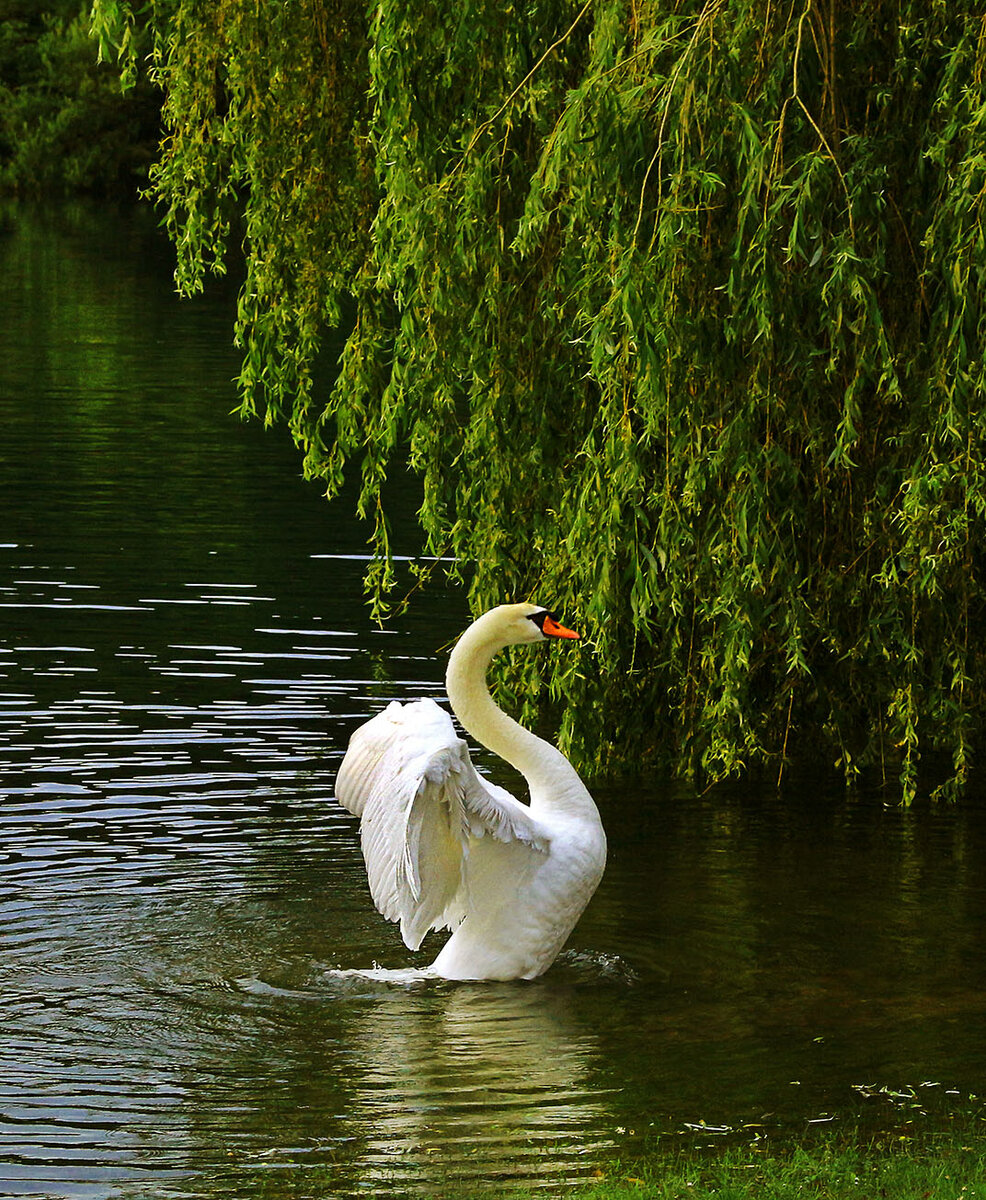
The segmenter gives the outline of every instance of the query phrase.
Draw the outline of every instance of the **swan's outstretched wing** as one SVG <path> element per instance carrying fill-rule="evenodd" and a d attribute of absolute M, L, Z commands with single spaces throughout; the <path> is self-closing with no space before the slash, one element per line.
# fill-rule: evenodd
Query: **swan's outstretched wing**
<path fill-rule="evenodd" d="M 429 929 L 455 928 L 470 907 L 464 870 L 471 840 L 485 836 L 525 845 L 533 856 L 548 852 L 548 836 L 525 805 L 479 776 L 471 762 L 466 745 L 456 734 L 450 716 L 435 703 L 427 699 L 404 705 L 395 702 L 354 732 L 336 782 L 336 796 L 341 805 L 361 818 L 361 840 L 371 894 L 379 911 L 389 920 L 400 922 L 403 939 L 410 949 L 417 949 Z"/>

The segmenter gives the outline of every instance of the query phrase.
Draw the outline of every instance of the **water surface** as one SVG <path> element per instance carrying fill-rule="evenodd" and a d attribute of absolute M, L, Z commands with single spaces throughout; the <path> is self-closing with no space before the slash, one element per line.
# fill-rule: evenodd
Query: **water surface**
<path fill-rule="evenodd" d="M 350 730 L 392 698 L 442 694 L 443 650 L 466 620 L 462 595 L 430 589 L 390 628 L 374 629 L 360 600 L 364 532 L 299 478 L 299 457 L 286 438 L 235 421 L 230 290 L 185 304 L 173 297 L 168 252 L 147 214 L 75 208 L 39 213 L 13 209 L 0 243 L 0 429 L 0 1195 L 81 1197 L 399 1194 L 496 1194 L 516 1185 L 561 1192 L 613 1160 L 683 1139 L 782 1137 L 830 1124 L 923 1122 L 968 1104 L 986 1076 L 986 820 L 977 796 L 962 810 L 900 810 L 795 783 L 783 795 L 725 788 L 700 797 L 657 780 L 596 786 L 611 844 L 608 874 L 558 965 L 533 984 L 459 985 L 340 977 L 339 969 L 422 965 L 371 907 L 353 819 L 333 805 L 331 784 Z M 408 494 L 397 544 L 412 554 L 414 494 Z"/>

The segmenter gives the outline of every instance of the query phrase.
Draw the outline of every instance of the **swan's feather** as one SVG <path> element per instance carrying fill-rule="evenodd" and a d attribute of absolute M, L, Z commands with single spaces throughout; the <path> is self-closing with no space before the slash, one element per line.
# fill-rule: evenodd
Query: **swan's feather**
<path fill-rule="evenodd" d="M 433 701 L 426 699 L 403 705 L 395 702 L 354 732 L 336 782 L 336 799 L 361 820 L 361 840 L 371 894 L 379 911 L 389 920 L 400 922 L 403 939 L 410 949 L 417 949 L 430 929 L 455 928 L 469 911 L 468 862 L 471 843 L 486 836 L 505 843 L 520 843 L 535 857 L 548 853 L 548 834 L 527 808 L 503 789 L 488 783 L 476 772 L 464 741 L 457 736 L 450 716 Z"/>

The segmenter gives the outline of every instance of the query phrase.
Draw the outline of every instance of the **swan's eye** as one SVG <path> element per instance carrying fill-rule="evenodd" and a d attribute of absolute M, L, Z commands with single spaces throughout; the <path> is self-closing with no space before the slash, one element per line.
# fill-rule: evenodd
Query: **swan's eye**
<path fill-rule="evenodd" d="M 542 610 L 529 615 L 529 619 L 543 632 L 545 619 L 548 618 L 553 622 L 557 622 L 558 618 L 557 613 Z"/>
<path fill-rule="evenodd" d="M 561 625 L 555 613 L 545 610 L 541 610 L 530 615 L 529 619 L 537 625 L 543 636 L 552 638 L 579 639 L 580 634 Z"/>

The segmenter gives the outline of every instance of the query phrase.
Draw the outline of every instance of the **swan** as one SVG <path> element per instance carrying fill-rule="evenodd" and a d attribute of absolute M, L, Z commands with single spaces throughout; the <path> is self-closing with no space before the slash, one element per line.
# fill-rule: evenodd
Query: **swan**
<path fill-rule="evenodd" d="M 336 798 L 343 807 L 360 818 L 361 844 L 372 898 L 383 917 L 399 923 L 405 945 L 416 951 L 430 929 L 453 931 L 427 973 L 451 980 L 531 980 L 549 969 L 602 878 L 606 857 L 606 838 L 596 805 L 574 768 L 560 751 L 511 719 L 492 701 L 485 678 L 492 657 L 505 646 L 580 637 L 559 623 L 555 614 L 534 603 L 503 604 L 482 614 L 460 637 L 447 663 L 446 686 L 451 707 L 466 731 L 525 775 L 531 793 L 529 806 L 479 775 L 447 712 L 430 698 L 404 704 L 395 702 L 354 731 L 337 777 Z"/>

